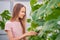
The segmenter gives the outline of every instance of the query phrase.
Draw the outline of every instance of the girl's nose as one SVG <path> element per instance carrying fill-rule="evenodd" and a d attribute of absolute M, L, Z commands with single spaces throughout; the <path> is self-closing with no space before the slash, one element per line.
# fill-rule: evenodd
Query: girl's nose
<path fill-rule="evenodd" d="M 25 13 L 22 14 L 25 15 Z"/>

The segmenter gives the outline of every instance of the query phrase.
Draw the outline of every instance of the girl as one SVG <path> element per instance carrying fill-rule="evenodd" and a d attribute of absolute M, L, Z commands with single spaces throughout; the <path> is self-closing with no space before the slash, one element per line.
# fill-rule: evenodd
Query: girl
<path fill-rule="evenodd" d="M 6 31 L 9 38 L 9 40 L 26 40 L 26 37 L 29 36 L 36 35 L 37 33 L 33 31 L 27 32 L 25 32 L 26 25 L 25 27 L 26 23 L 26 7 L 23 5 L 18 3 L 18 4 L 15 5 L 13 9 L 12 18 L 10 20 L 6 22 L 5 27 L 5 31 Z"/>

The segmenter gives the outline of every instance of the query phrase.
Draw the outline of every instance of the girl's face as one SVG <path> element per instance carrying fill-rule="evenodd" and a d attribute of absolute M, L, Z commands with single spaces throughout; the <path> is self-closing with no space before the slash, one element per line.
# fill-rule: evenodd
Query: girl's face
<path fill-rule="evenodd" d="M 18 17 L 23 18 L 25 14 L 26 10 L 25 7 L 22 7 L 19 13 Z"/>

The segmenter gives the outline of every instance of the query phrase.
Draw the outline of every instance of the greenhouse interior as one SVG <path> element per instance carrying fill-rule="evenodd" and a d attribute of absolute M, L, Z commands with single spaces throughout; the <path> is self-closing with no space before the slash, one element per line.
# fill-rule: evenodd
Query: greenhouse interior
<path fill-rule="evenodd" d="M 60 40 L 60 0 L 0 0 L 0 40 Z"/>

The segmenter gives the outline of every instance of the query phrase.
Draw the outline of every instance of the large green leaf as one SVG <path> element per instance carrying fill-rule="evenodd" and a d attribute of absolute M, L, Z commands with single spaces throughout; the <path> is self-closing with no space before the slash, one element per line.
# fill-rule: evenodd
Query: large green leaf
<path fill-rule="evenodd" d="M 49 15 L 48 15 L 44 18 L 46 18 L 46 21 L 54 19 L 57 19 L 60 15 L 60 8 L 58 6 L 57 8 L 53 10 L 53 12 Z"/>
<path fill-rule="evenodd" d="M 9 20 L 11 18 L 10 14 L 8 10 L 4 10 L 6 11 L 3 11 L 0 15 L 1 16 L 3 21 L 5 20 Z"/>
<path fill-rule="evenodd" d="M 2 20 L 0 20 L 0 28 L 3 29 L 4 29 L 5 23 L 5 22 L 11 18 L 10 12 L 8 10 L 4 10 L 0 15 L 2 18 Z"/>

